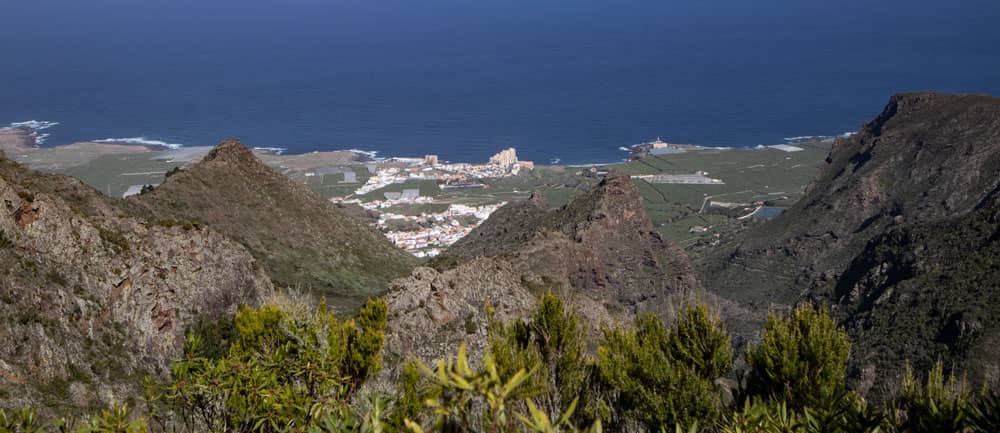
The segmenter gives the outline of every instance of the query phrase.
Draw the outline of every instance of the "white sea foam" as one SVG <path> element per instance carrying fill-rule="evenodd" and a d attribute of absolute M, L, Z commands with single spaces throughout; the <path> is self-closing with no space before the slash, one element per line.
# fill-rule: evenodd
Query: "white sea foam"
<path fill-rule="evenodd" d="M 93 140 L 94 142 L 105 143 L 130 144 L 137 145 L 159 146 L 173 149 L 177 149 L 183 147 L 183 144 L 171 143 L 158 140 L 148 139 L 145 137 L 130 137 L 128 138 L 110 138 L 97 140 Z"/>
<path fill-rule="evenodd" d="M 623 146 L 622 146 L 618 148 L 619 150 L 628 152 L 628 151 L 632 150 L 630 148 Z"/>
<path fill-rule="evenodd" d="M 377 161 L 385 158 L 377 158 L 378 151 L 368 151 L 357 149 L 348 149 L 347 151 L 366 156 L 370 159 Z"/>
<path fill-rule="evenodd" d="M 259 151 L 269 152 L 278 155 L 282 155 L 287 149 L 288 148 L 280 147 L 255 147 L 252 149 Z"/>
<path fill-rule="evenodd" d="M 59 122 L 46 121 L 32 120 L 27 121 L 10 123 L 10 127 L 21 128 L 26 128 L 30 129 L 34 131 L 38 131 L 50 128 L 59 125 Z"/>
<path fill-rule="evenodd" d="M 812 139 L 821 138 L 824 136 L 808 135 L 804 135 L 806 136 L 785 137 L 784 140 L 788 142 L 797 141 L 811 140 Z"/>
<path fill-rule="evenodd" d="M 32 138 L 36 146 L 43 144 L 51 134 L 47 133 L 40 133 L 39 131 L 51 128 L 60 124 L 58 123 L 60 122 L 32 120 L 27 121 L 10 123 L 9 127 L 14 128 L 21 128 L 30 130 L 29 134 Z"/>
<path fill-rule="evenodd" d="M 855 131 L 849 131 L 841 134 L 841 138 L 842 137 L 846 138 L 854 135 L 858 133 Z"/>

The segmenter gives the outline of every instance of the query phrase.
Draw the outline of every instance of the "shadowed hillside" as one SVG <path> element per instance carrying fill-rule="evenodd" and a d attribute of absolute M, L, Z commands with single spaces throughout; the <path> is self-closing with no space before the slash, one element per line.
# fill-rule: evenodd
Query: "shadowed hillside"
<path fill-rule="evenodd" d="M 996 272 L 997 189 L 1000 184 L 1000 97 L 914 93 L 893 96 L 882 113 L 851 137 L 838 140 L 827 159 L 827 166 L 803 199 L 777 219 L 744 232 L 698 262 L 704 285 L 722 296 L 762 310 L 806 300 L 841 303 L 837 312 L 850 332 L 857 349 L 852 357 L 852 371 L 860 388 L 896 383 L 907 358 L 925 370 L 938 358 L 975 369 L 982 380 L 999 377 L 995 364 L 983 363 L 986 348 L 996 344 L 1000 288 L 1000 276 Z"/>
<path fill-rule="evenodd" d="M 267 167 L 247 148 L 236 140 L 226 140 L 209 153 L 203 160 L 172 176 L 153 191 L 137 197 L 134 201 L 159 219 L 192 220 L 204 223 L 244 244 L 261 263 L 276 285 L 296 288 L 327 296 L 338 309 L 353 311 L 365 298 L 383 293 L 391 279 L 404 275 L 415 265 L 416 259 L 394 246 L 384 237 L 311 191 Z"/>

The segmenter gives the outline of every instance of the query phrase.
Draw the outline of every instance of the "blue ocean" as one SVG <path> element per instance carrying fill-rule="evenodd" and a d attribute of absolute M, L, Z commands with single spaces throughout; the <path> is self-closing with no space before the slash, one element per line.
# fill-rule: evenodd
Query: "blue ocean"
<path fill-rule="evenodd" d="M 661 0 L 422 0 L 31 0 L 0 3 L 0 125 L 30 120 L 59 123 L 45 130 L 45 146 L 88 140 L 146 141 L 188 146 L 214 144 L 224 137 L 238 137 L 251 146 L 286 148 L 289 152 L 357 148 L 392 155 L 438 154 L 452 161 L 481 161 L 502 147 L 515 146 L 523 159 L 576 163 L 617 161 L 626 155 L 618 148 L 657 137 L 668 141 L 713 146 L 750 146 L 780 143 L 794 136 L 831 135 L 853 130 L 878 113 L 893 92 L 919 90 L 1000 94 L 1000 3 L 995 0 L 924 1 L 704 0 L 693 2 Z"/>

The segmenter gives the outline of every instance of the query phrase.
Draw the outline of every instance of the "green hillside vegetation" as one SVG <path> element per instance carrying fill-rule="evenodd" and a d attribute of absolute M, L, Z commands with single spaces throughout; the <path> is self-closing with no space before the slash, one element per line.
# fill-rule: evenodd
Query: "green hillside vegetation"
<path fill-rule="evenodd" d="M 824 311 L 802 305 L 787 317 L 771 316 L 761 343 L 746 351 L 747 371 L 733 371 L 730 340 L 719 319 L 703 305 L 689 305 L 672 325 L 643 315 L 635 327 L 607 329 L 594 356 L 579 336 L 581 318 L 558 298 L 546 294 L 528 319 L 490 324 L 490 347 L 482 358 L 470 358 L 463 345 L 455 355 L 432 366 L 410 360 L 399 379 L 388 384 L 373 378 L 381 367 L 380 352 L 387 315 L 385 302 L 371 299 L 354 320 L 340 321 L 321 304 L 317 309 L 284 296 L 258 309 L 243 307 L 232 320 L 201 326 L 189 335 L 186 354 L 174 363 L 170 380 L 160 383 L 148 379 L 144 398 L 129 405 L 118 405 L 87 419 L 40 420 L 30 408 L 0 411 L 0 432 L 163 432 L 529 432 L 538 433 L 624 431 L 645 432 L 915 432 L 994 433 L 1000 420 L 1000 393 L 971 390 L 939 364 L 922 379 L 908 372 L 899 394 L 884 406 L 875 406 L 845 387 L 843 380 L 849 348 L 845 334 Z"/>
<path fill-rule="evenodd" d="M 227 140 L 212 150 L 199 162 L 172 175 L 152 191 L 129 199 L 157 220 L 197 220 L 246 246 L 278 286 L 296 288 L 328 299 L 331 307 L 343 311 L 355 311 L 367 297 L 383 294 L 391 280 L 407 274 L 416 264 L 416 258 L 391 244 L 385 237 L 312 191 L 268 167 L 249 149 L 236 140 Z"/>

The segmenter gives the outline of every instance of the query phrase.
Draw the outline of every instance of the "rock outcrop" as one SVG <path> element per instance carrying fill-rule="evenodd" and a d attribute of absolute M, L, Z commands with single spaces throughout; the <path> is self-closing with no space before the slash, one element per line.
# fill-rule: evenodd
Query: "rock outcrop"
<path fill-rule="evenodd" d="M 872 238 L 897 225 L 938 221 L 971 212 L 997 184 L 1000 164 L 1000 99 L 988 96 L 912 93 L 893 96 L 881 114 L 865 125 L 859 133 L 837 141 L 827 159 L 827 165 L 805 196 L 789 210 L 775 220 L 748 231 L 700 264 L 705 286 L 737 301 L 764 306 L 770 303 L 794 303 L 809 288 L 825 285 L 836 279 Z"/>
<path fill-rule="evenodd" d="M 502 257 L 557 284 L 585 292 L 632 312 L 639 310 L 657 311 L 670 294 L 693 292 L 698 286 L 693 269 L 685 253 L 674 244 L 661 238 L 652 225 L 645 211 L 640 193 L 627 175 L 611 172 L 598 186 L 555 211 L 547 211 L 543 201 L 535 196 L 526 202 L 509 204 L 444 253 L 444 261 L 449 258 L 466 260 L 477 257 Z"/>
<path fill-rule="evenodd" d="M 876 395 L 897 384 L 906 359 L 922 370 L 939 358 L 984 374 L 982 380 L 997 376 L 996 363 L 981 362 L 988 348 L 998 342 L 1000 277 L 997 273 L 997 191 L 1000 184 L 1000 98 L 980 95 L 954 95 L 914 93 L 893 96 L 881 114 L 854 136 L 838 140 L 827 159 L 828 164 L 803 199 L 775 220 L 747 231 L 701 260 L 700 271 L 707 288 L 759 311 L 803 301 L 831 303 L 851 335 L 854 346 L 850 367 L 858 388 L 874 390 Z"/>
<path fill-rule="evenodd" d="M 162 374 L 183 350 L 185 329 L 195 321 L 232 315 L 239 304 L 256 304 L 273 290 L 271 282 L 251 254 L 241 245 L 207 228 L 168 227 L 146 219 L 143 213 L 123 202 L 102 195 L 74 178 L 34 173 L 0 156 L 0 326 L 0 398 L 6 406 L 36 404 L 50 408 L 78 408 L 99 406 L 134 395 L 143 376 Z"/>
<path fill-rule="evenodd" d="M 392 279 L 405 275 L 417 264 L 414 257 L 391 244 L 386 238 L 320 196 L 264 165 L 252 151 L 236 140 L 226 140 L 191 167 L 169 177 L 153 191 L 136 197 L 132 201 L 159 219 L 196 220 L 246 245 L 278 286 L 290 287 L 327 297 L 330 305 L 342 311 L 353 311 L 368 297 L 383 294 Z"/>
<path fill-rule="evenodd" d="M 644 210 L 641 197 L 628 176 L 612 173 L 593 190 L 579 196 L 565 206 L 550 211 L 537 194 L 525 201 L 511 203 L 498 210 L 487 221 L 449 249 L 433 264 L 440 269 L 419 268 L 408 278 L 396 280 L 387 297 L 390 309 L 389 328 L 387 332 L 387 360 L 415 355 L 428 362 L 454 352 L 463 340 L 475 354 L 485 349 L 489 305 L 498 320 L 504 321 L 525 316 L 533 310 L 536 296 L 546 292 L 560 295 L 587 320 L 588 331 L 596 338 L 601 326 L 631 321 L 638 311 L 654 312 L 670 319 L 676 305 L 694 295 L 698 287 L 686 255 L 655 232 Z"/>
<path fill-rule="evenodd" d="M 900 379 L 903 366 L 908 362 L 921 372 L 928 369 L 939 360 L 965 373 L 974 384 L 1000 385 L 1000 360 L 995 351 L 1000 341 L 1000 190 L 996 190 L 972 213 L 929 223 L 901 224 L 874 238 L 852 262 L 837 281 L 831 296 L 846 328 L 853 338 L 851 372 L 856 386 L 875 395 L 889 394 Z"/>

